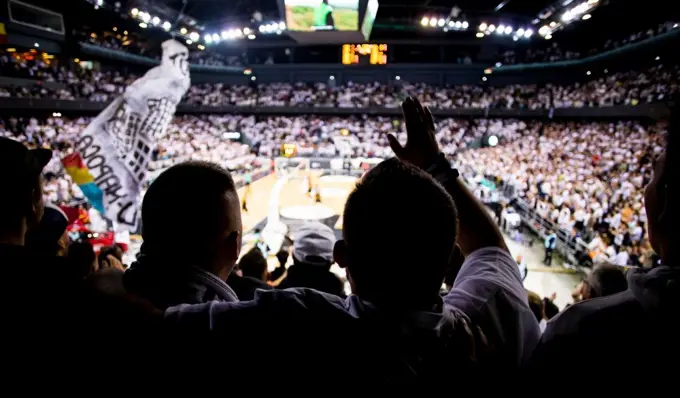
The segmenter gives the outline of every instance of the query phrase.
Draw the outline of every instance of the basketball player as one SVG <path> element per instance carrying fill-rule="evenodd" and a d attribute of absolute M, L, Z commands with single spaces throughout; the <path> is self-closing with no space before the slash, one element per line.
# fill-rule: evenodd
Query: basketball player
<path fill-rule="evenodd" d="M 312 192 L 314 188 L 314 186 L 312 180 L 311 172 L 309 172 L 307 176 L 307 193 L 308 197 L 313 198 L 313 196 Z"/>
<path fill-rule="evenodd" d="M 244 176 L 245 185 L 242 202 L 242 211 L 248 214 L 247 201 L 251 194 L 252 189 L 251 186 L 251 182 L 252 178 L 250 174 L 251 173 L 249 173 Z"/>
<path fill-rule="evenodd" d="M 317 184 L 314 189 L 315 192 L 314 197 L 315 203 L 316 203 L 320 204 L 322 201 L 320 191 L 320 189 Z"/>

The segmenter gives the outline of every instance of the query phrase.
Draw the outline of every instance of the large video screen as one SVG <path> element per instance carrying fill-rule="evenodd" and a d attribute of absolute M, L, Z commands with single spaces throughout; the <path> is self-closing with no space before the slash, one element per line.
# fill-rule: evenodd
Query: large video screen
<path fill-rule="evenodd" d="M 285 16 L 287 29 L 292 32 L 337 31 L 358 31 L 359 27 L 359 0 L 284 0 Z"/>

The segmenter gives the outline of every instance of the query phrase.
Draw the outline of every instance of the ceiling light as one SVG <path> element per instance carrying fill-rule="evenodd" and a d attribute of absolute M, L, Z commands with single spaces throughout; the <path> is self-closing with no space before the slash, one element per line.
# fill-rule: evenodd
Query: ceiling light
<path fill-rule="evenodd" d="M 136 16 L 138 15 L 139 11 L 137 8 L 133 8 L 131 11 L 131 15 Z"/>
<path fill-rule="evenodd" d="M 552 39 L 552 35 L 551 34 L 547 34 L 545 37 L 546 40 L 548 40 Z"/>
<path fill-rule="evenodd" d="M 144 22 L 148 23 L 151 19 L 151 17 L 149 13 L 143 13 L 142 15 L 141 13 L 141 18 Z"/>
<path fill-rule="evenodd" d="M 523 30 L 525 29 L 521 28 L 516 31 L 518 32 L 516 32 L 518 36 L 523 36 L 525 31 Z"/>
<path fill-rule="evenodd" d="M 212 34 L 212 39 L 214 42 L 218 42 L 220 39 L 220 35 L 216 33 Z"/>
<path fill-rule="evenodd" d="M 591 14 L 585 14 L 582 16 L 582 20 L 587 20 L 591 18 L 592 17 Z"/>
<path fill-rule="evenodd" d="M 193 41 L 189 39 L 187 39 L 186 42 L 187 45 L 189 45 L 193 44 Z"/>
<path fill-rule="evenodd" d="M 490 32 L 494 32 L 496 28 L 495 25 L 492 24 L 488 26 L 488 29 Z"/>
<path fill-rule="evenodd" d="M 437 22 L 437 19 L 435 18 L 431 18 L 433 19 L 430 19 L 429 25 L 432 27 L 436 26 Z"/>
<path fill-rule="evenodd" d="M 499 25 L 497 29 L 497 33 L 502 34 L 504 33 L 505 27 L 505 26 L 501 24 L 502 25 Z"/>
<path fill-rule="evenodd" d="M 455 24 L 455 22 L 453 21 L 449 21 L 448 26 L 449 24 L 449 27 L 453 28 Z"/>
<path fill-rule="evenodd" d="M 204 37 L 204 41 L 209 44 L 212 42 L 212 36 L 210 34 L 206 34 Z"/>
<path fill-rule="evenodd" d="M 430 20 L 426 17 L 423 17 L 420 22 L 422 26 L 426 27 L 428 25 L 429 21 Z"/>
<path fill-rule="evenodd" d="M 186 35 L 187 31 L 187 29 L 183 27 L 180 29 L 180 33 L 183 35 Z"/>
<path fill-rule="evenodd" d="M 247 27 L 243 29 L 243 32 L 245 35 L 249 35 L 251 33 L 251 29 Z"/>
<path fill-rule="evenodd" d="M 166 21 L 163 24 L 163 29 L 167 31 L 169 31 L 170 30 L 172 26 L 170 22 Z"/>
<path fill-rule="evenodd" d="M 485 36 L 484 33 L 480 32 L 477 32 L 476 35 L 477 38 L 483 38 Z"/>
<path fill-rule="evenodd" d="M 193 41 L 197 41 L 201 38 L 200 37 L 199 33 L 196 32 L 192 32 L 189 36 L 189 38 Z"/>
<path fill-rule="evenodd" d="M 463 21 L 462 24 L 462 28 L 464 29 L 468 29 L 469 25 L 470 24 L 466 21 Z"/>
<path fill-rule="evenodd" d="M 500 62 L 496 62 L 495 65 L 495 67 L 501 67 L 502 65 L 502 63 Z"/>
<path fill-rule="evenodd" d="M 439 27 L 443 27 L 444 26 L 446 22 L 445 20 L 440 18 L 438 21 L 438 25 Z"/>
<path fill-rule="evenodd" d="M 283 22 L 279 22 L 278 27 L 280 28 L 278 29 L 285 30 L 286 28 L 286 24 Z"/>
<path fill-rule="evenodd" d="M 509 34 L 512 33 L 513 29 L 511 26 L 507 26 L 505 29 L 505 34 Z"/>
<path fill-rule="evenodd" d="M 586 73 L 589 77 L 591 75 L 591 71 L 587 71 Z"/>
<path fill-rule="evenodd" d="M 479 30 L 482 31 L 486 30 L 488 26 L 487 25 L 486 23 L 482 22 L 479 26 Z"/>
<path fill-rule="evenodd" d="M 197 47 L 200 49 L 198 50 L 205 50 L 205 46 L 199 44 Z"/>
<path fill-rule="evenodd" d="M 533 33 L 533 32 L 531 29 L 527 29 L 524 33 L 524 37 L 527 38 L 531 37 Z"/>
<path fill-rule="evenodd" d="M 155 15 L 152 19 L 152 23 L 155 25 L 158 25 L 160 22 L 160 18 L 156 16 Z"/>
<path fill-rule="evenodd" d="M 513 39 L 513 41 L 518 41 L 518 37 L 516 36 L 514 36 Z"/>
<path fill-rule="evenodd" d="M 257 37 L 256 36 L 252 34 L 250 34 L 249 36 L 248 34 L 248 39 L 253 40 Z"/>
<path fill-rule="evenodd" d="M 148 26 L 146 23 L 142 22 L 138 25 L 142 28 L 147 28 Z"/>
<path fill-rule="evenodd" d="M 456 21 L 455 24 L 455 28 L 457 29 L 461 29 L 462 27 L 462 23 L 460 21 Z"/>
<path fill-rule="evenodd" d="M 227 39 L 229 38 L 229 34 L 226 30 L 221 32 L 221 37 L 226 40 Z"/>

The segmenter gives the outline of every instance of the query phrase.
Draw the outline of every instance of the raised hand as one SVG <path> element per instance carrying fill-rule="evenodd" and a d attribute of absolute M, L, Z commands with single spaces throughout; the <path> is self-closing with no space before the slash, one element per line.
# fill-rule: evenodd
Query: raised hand
<path fill-rule="evenodd" d="M 423 107 L 416 98 L 409 97 L 401 104 L 407 131 L 407 142 L 405 146 L 401 145 L 394 134 L 388 134 L 387 137 L 391 148 L 397 157 L 401 160 L 412 164 L 422 169 L 425 169 L 435 162 L 439 153 L 439 148 L 435 136 L 435 127 L 433 118 L 431 113 L 427 107 Z"/>

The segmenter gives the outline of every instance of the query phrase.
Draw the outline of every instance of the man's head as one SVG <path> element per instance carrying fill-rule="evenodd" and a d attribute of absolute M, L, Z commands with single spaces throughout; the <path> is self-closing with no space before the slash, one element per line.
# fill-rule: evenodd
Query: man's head
<path fill-rule="evenodd" d="M 0 241 L 16 244 L 23 245 L 26 231 L 37 225 L 43 215 L 43 203 L 41 181 L 41 172 L 50 160 L 53 153 L 47 149 L 39 149 L 29 150 L 22 144 L 10 139 L 0 137 L 0 178 L 4 189 L 0 197 Z"/>
<path fill-rule="evenodd" d="M 381 163 L 366 174 L 349 196 L 345 206 L 343 221 L 343 240 L 336 243 L 334 252 L 336 263 L 347 268 L 354 293 L 373 301 L 383 301 L 387 304 L 422 306 L 432 302 L 437 295 L 450 263 L 457 235 L 457 212 L 452 199 L 445 190 L 426 173 L 393 157 Z"/>
<path fill-rule="evenodd" d="M 678 254 L 674 259 L 670 252 L 673 244 L 671 240 L 673 236 L 677 236 L 677 230 L 680 219 L 677 204 L 680 198 L 679 189 L 678 171 L 680 151 L 680 143 L 677 136 L 680 132 L 680 120 L 674 123 L 676 127 L 670 129 L 667 148 L 655 161 L 653 178 L 646 187 L 644 197 L 648 223 L 648 230 L 649 240 L 655 252 L 660 255 L 665 265 L 677 261 Z"/>
<path fill-rule="evenodd" d="M 589 299 L 608 296 L 627 290 L 627 281 L 623 272 L 620 268 L 612 264 L 602 264 L 594 268 L 586 280 L 583 293 L 583 299 Z"/>
<path fill-rule="evenodd" d="M 295 233 L 293 237 L 294 241 L 293 246 L 293 259 L 295 264 L 309 265 L 329 269 L 333 262 L 333 249 L 336 239 L 334 231 L 329 227 L 319 222 L 310 222 L 302 225 Z"/>
<path fill-rule="evenodd" d="M 243 256 L 239 262 L 239 269 L 241 270 L 244 277 L 249 277 L 264 281 L 266 280 L 267 274 L 267 261 L 261 251 L 257 248 L 253 248 Z"/>
<path fill-rule="evenodd" d="M 142 231 L 145 253 L 166 257 L 176 264 L 186 264 L 190 262 L 226 279 L 237 260 L 240 253 L 242 229 L 239 201 L 233 180 L 227 171 L 216 165 L 205 162 L 187 162 L 172 167 L 161 174 L 150 186 L 143 200 L 142 207 Z"/>

